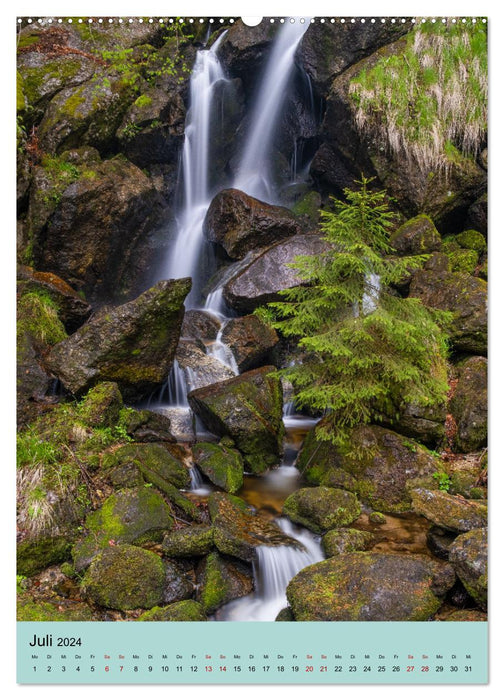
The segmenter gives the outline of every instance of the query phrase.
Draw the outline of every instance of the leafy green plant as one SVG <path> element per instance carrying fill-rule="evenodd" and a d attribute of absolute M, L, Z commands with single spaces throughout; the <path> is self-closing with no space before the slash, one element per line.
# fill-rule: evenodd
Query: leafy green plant
<path fill-rule="evenodd" d="M 420 25 L 408 35 L 403 53 L 386 56 L 370 69 L 365 69 L 351 82 L 349 90 L 354 102 L 356 123 L 361 130 L 375 138 L 383 139 L 390 149 L 416 165 L 425 174 L 433 170 L 448 169 L 465 156 L 475 157 L 485 136 L 487 125 L 487 47 L 486 26 L 480 22 L 474 25 L 460 22 L 443 24 L 439 22 Z"/>
<path fill-rule="evenodd" d="M 397 297 L 388 286 L 400 280 L 407 270 L 418 268 L 425 262 L 426 256 L 392 257 L 388 240 L 395 217 L 388 207 L 385 192 L 370 190 L 370 180 L 362 178 L 356 190 L 345 189 L 347 201 L 333 200 L 333 211 L 321 212 L 326 252 L 311 256 L 298 256 L 292 265 L 304 283 L 281 293 L 285 300 L 269 303 L 277 319 L 271 324 L 286 337 L 296 339 L 304 361 L 279 372 L 293 383 L 296 406 L 326 413 L 327 418 L 317 431 L 318 437 L 342 445 L 346 444 L 350 430 L 357 425 L 380 420 L 383 415 L 393 418 L 402 404 L 432 405 L 441 401 L 447 393 L 446 368 L 447 341 L 439 325 L 448 322 L 449 314 L 427 309 L 418 299 Z"/>
<path fill-rule="evenodd" d="M 451 479 L 447 473 L 441 471 L 433 473 L 433 478 L 437 481 L 439 490 L 443 491 L 448 492 L 450 488 L 452 483 Z"/>

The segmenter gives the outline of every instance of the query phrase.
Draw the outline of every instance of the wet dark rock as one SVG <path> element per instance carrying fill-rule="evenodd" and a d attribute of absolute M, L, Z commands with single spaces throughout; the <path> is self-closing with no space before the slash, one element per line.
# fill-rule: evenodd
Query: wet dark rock
<path fill-rule="evenodd" d="M 183 316 L 183 302 L 190 288 L 190 279 L 162 281 L 132 301 L 96 315 L 71 336 L 54 347 L 47 358 L 47 364 L 68 390 L 75 394 L 81 393 L 100 381 L 113 381 L 117 383 L 125 399 L 129 400 L 148 395 L 167 378 L 175 352 Z"/>
<path fill-rule="evenodd" d="M 243 313 L 249 313 L 259 306 L 278 299 L 280 290 L 297 286 L 303 282 L 293 269 L 287 266 L 294 262 L 296 255 L 317 255 L 324 251 L 328 244 L 318 235 L 301 234 L 277 243 L 258 256 L 248 265 L 229 280 L 224 287 L 224 299 L 232 308 Z"/>
<path fill-rule="evenodd" d="M 338 527 L 348 525 L 358 518 L 361 512 L 361 507 L 355 495 L 346 491 L 323 486 L 302 488 L 289 495 L 284 503 L 282 513 L 295 522 L 300 524 L 319 534 Z"/>
<path fill-rule="evenodd" d="M 226 603 L 237 598 L 250 594 L 253 589 L 253 580 L 251 568 L 242 562 L 223 557 L 217 552 L 209 553 L 197 572 L 198 591 L 197 600 L 202 604 L 206 614 L 210 614 Z"/>
<path fill-rule="evenodd" d="M 450 339 L 454 348 L 460 351 L 479 354 L 485 354 L 487 350 L 487 283 L 466 273 L 458 272 L 453 273 L 423 270 L 415 272 L 412 279 L 409 296 L 419 298 L 427 306 L 453 313 L 453 319 L 450 331 Z"/>
<path fill-rule="evenodd" d="M 146 409 L 138 410 L 129 408 L 125 415 L 122 416 L 122 424 L 130 437 L 137 442 L 173 442 L 175 439 L 171 432 L 171 426 L 170 419 L 166 416 Z"/>
<path fill-rule="evenodd" d="M 222 334 L 222 342 L 230 347 L 237 363 L 239 371 L 243 372 L 256 367 L 264 363 L 279 341 L 276 331 L 254 315 L 249 315 L 229 320 L 224 327 Z"/>
<path fill-rule="evenodd" d="M 482 608 L 486 610 L 487 600 L 488 574 L 487 569 L 487 528 L 482 528 L 469 531 L 457 537 L 450 548 L 449 560 L 454 568 L 457 575 L 470 595 Z"/>
<path fill-rule="evenodd" d="M 148 480 L 154 474 L 169 482 L 180 489 L 187 488 L 190 483 L 190 479 L 188 469 L 166 449 L 164 445 L 155 443 L 139 444 L 132 443 L 118 448 L 108 457 L 107 466 L 122 464 L 134 464 Z"/>
<path fill-rule="evenodd" d="M 27 266 L 19 266 L 17 274 L 18 278 L 18 288 L 21 293 L 30 292 L 45 292 L 58 308 L 58 315 L 68 333 L 72 333 L 88 319 L 92 310 L 90 304 L 83 299 L 74 289 L 58 276 L 49 272 L 39 272 Z"/>
<path fill-rule="evenodd" d="M 487 377 L 487 359 L 483 357 L 472 357 L 457 366 L 458 382 L 450 402 L 449 407 L 457 425 L 456 446 L 463 452 L 471 452 L 485 446 L 487 442 L 488 404 Z"/>
<path fill-rule="evenodd" d="M 194 590 L 194 586 L 184 573 L 182 569 L 174 562 L 169 560 L 165 562 L 165 570 L 166 574 L 165 585 L 163 593 L 163 602 L 168 604 L 187 599 L 192 597 Z"/>
<path fill-rule="evenodd" d="M 163 202 L 148 177 L 136 166 L 124 159 L 116 158 L 91 166 L 58 194 L 54 210 L 41 213 L 37 198 L 43 196 L 43 188 L 37 186 L 31 198 L 29 216 L 34 236 L 34 256 L 36 268 L 58 274 L 79 290 L 83 289 L 90 299 L 118 299 L 135 289 L 139 279 L 143 279 L 147 265 L 151 262 L 150 241 L 149 235 L 160 221 L 163 207 Z M 47 187 L 55 187 L 52 180 Z"/>
<path fill-rule="evenodd" d="M 302 227 L 298 218 L 289 210 L 283 207 L 271 205 L 256 199 L 236 189 L 227 189 L 221 191 L 214 197 L 206 215 L 203 227 L 205 235 L 210 242 L 221 244 L 232 259 L 242 259 L 249 251 L 270 245 L 282 239 L 302 233 Z"/>
<path fill-rule="evenodd" d="M 267 22 L 262 22 L 254 27 L 249 27 L 239 20 L 231 27 L 219 47 L 219 57 L 230 75 L 241 78 L 249 97 L 255 86 L 258 76 L 268 57 L 271 44 L 278 29 L 278 24 L 273 25 Z"/>
<path fill-rule="evenodd" d="M 81 585 L 81 592 L 84 598 L 95 604 L 108 608 L 123 610 L 138 608 L 148 609 L 163 602 L 164 590 L 166 579 L 165 565 L 157 555 L 141 548 L 125 544 L 104 549 L 97 555 L 83 578 Z"/>
<path fill-rule="evenodd" d="M 455 573 L 448 563 L 436 562 L 427 556 L 419 555 L 368 553 L 342 553 L 325 561 L 308 566 L 293 578 L 287 587 L 287 598 L 297 621 L 415 621 L 428 620 L 441 606 L 443 597 L 455 582 Z"/>
<path fill-rule="evenodd" d="M 431 490 L 423 488 L 413 489 L 411 494 L 413 510 L 443 529 L 452 532 L 466 532 L 473 529 L 485 527 L 487 523 L 487 507 L 482 503 L 465 499 L 460 496 L 455 496 L 440 490 Z"/>
<path fill-rule="evenodd" d="M 442 528 L 435 525 L 428 529 L 426 541 L 429 549 L 438 559 L 448 560 L 449 556 L 450 547 L 455 538 L 455 534 L 448 532 Z"/>
<path fill-rule="evenodd" d="M 470 228 L 472 228 L 480 232 L 487 237 L 488 223 L 488 198 L 486 193 L 484 193 L 469 207 L 467 214 L 466 225 Z"/>
<path fill-rule="evenodd" d="M 215 341 L 220 328 L 220 322 L 211 314 L 201 310 L 189 309 L 185 313 L 181 331 L 181 337 L 206 341 Z"/>
<path fill-rule="evenodd" d="M 282 391 L 280 381 L 270 375 L 276 369 L 270 365 L 259 369 L 252 370 L 234 378 L 189 392 L 188 399 L 191 407 L 211 432 L 221 437 L 227 435 L 233 439 L 237 448 L 242 454 L 247 468 L 257 474 L 278 463 L 282 452 L 283 425 L 282 420 Z"/>

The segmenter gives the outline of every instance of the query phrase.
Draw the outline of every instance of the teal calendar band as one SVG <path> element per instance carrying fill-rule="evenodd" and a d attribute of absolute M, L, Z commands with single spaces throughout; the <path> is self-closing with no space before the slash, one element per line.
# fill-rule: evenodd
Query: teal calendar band
<path fill-rule="evenodd" d="M 149 683 L 208 684 L 244 683 L 283 684 L 391 684 L 484 684 L 488 682 L 488 622 L 308 622 L 18 622 L 17 627 L 17 680 L 22 684 L 94 683 L 99 684 L 145 684 Z"/>

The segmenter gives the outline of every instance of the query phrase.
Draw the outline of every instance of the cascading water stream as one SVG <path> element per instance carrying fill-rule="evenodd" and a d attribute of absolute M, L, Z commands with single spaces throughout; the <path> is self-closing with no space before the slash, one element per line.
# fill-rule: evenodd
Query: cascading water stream
<path fill-rule="evenodd" d="M 252 127 L 237 171 L 233 186 L 261 200 L 274 203 L 274 194 L 270 171 L 271 146 L 288 89 L 289 82 L 293 74 L 295 53 L 300 42 L 309 25 L 309 19 L 302 23 L 298 21 L 285 23 L 276 37 L 263 79 L 260 83 L 257 100 L 253 112 L 251 122 Z"/>
<path fill-rule="evenodd" d="M 187 115 L 182 160 L 182 178 L 184 189 L 184 205 L 177 220 L 178 231 L 166 270 L 166 277 L 170 278 L 193 277 L 193 287 L 188 298 L 189 305 L 197 300 L 200 292 L 200 281 L 197 272 L 203 241 L 203 222 L 211 200 L 208 173 L 210 154 L 210 131 L 216 87 L 219 82 L 226 80 L 225 74 L 217 56 L 218 49 L 226 33 L 224 31 L 209 50 L 201 50 L 197 53 L 195 65 L 190 80 L 190 107 Z"/>
<path fill-rule="evenodd" d="M 221 620 L 244 621 L 274 621 L 278 613 L 288 605 L 286 594 L 287 585 L 294 576 L 305 567 L 324 559 L 323 551 L 317 539 L 308 531 L 302 528 L 296 528 L 287 518 L 281 518 L 276 521 L 280 528 L 285 534 L 298 540 L 303 547 L 297 548 L 290 546 L 262 546 L 257 548 L 257 560 L 254 564 L 254 573 L 255 589 L 254 594 L 233 601 L 218 611 L 217 619 Z"/>

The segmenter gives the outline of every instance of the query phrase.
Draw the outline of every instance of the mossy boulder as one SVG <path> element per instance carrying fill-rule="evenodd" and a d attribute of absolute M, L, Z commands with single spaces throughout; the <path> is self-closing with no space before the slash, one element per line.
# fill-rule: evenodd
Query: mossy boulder
<path fill-rule="evenodd" d="M 225 189 L 218 193 L 212 201 L 206 215 L 203 227 L 206 238 L 213 243 L 218 243 L 223 246 L 229 256 L 234 259 L 242 259 L 249 251 L 267 246 L 280 240 L 301 233 L 302 227 L 299 219 L 289 210 L 283 207 L 268 204 L 252 197 L 237 189 Z"/>
<path fill-rule="evenodd" d="M 80 621 L 84 622 L 97 621 L 98 619 L 96 615 L 86 603 L 76 603 L 63 598 L 52 598 L 49 600 L 34 599 L 29 595 L 25 593 L 17 596 L 16 620 L 20 622 L 75 622 Z"/>
<path fill-rule="evenodd" d="M 481 232 L 470 229 L 462 232 L 455 237 L 455 239 L 460 247 L 474 251 L 479 255 L 487 251 L 487 246 L 486 239 Z"/>
<path fill-rule="evenodd" d="M 428 620 L 441 606 L 442 598 L 455 583 L 455 575 L 450 564 L 438 562 L 424 555 L 389 554 L 356 552 L 358 553 L 345 553 L 306 567 L 292 579 L 287 588 L 287 598 L 297 621 L 417 621 Z"/>
<path fill-rule="evenodd" d="M 234 441 L 237 449 L 242 453 L 247 469 L 258 475 L 281 460 L 283 432 L 282 411 L 283 405 L 281 384 L 279 379 L 270 375 L 276 369 L 270 365 L 259 369 L 252 370 L 234 378 L 190 392 L 188 398 L 191 407 L 210 431 L 221 437 L 225 435 L 230 436 Z"/>
<path fill-rule="evenodd" d="M 174 522 L 167 505 L 161 496 L 151 489 L 144 486 L 134 489 L 127 489 L 112 494 L 97 511 L 90 514 L 86 519 L 86 527 L 89 533 L 81 542 L 75 545 L 72 552 L 74 560 L 75 569 L 79 571 L 88 566 L 98 551 L 107 546 L 111 540 L 116 544 L 126 544 L 133 543 L 144 537 L 160 539 L 165 531 L 172 529 Z"/>
<path fill-rule="evenodd" d="M 163 209 L 163 202 L 148 176 L 132 163 L 120 157 L 79 166 L 68 163 L 62 158 L 50 160 L 51 166 L 42 167 L 36 186 L 32 189 L 28 219 L 33 238 L 34 265 L 41 270 L 50 270 L 63 278 L 78 290 L 84 290 L 89 301 L 119 299 L 135 294 L 148 266 L 152 262 L 151 242 L 150 234 L 159 222 Z"/>
<path fill-rule="evenodd" d="M 101 381 L 111 381 L 117 383 L 124 398 L 129 400 L 147 395 L 167 377 L 174 356 L 183 315 L 183 302 L 190 288 L 190 279 L 161 281 L 132 301 L 112 309 L 103 311 L 78 329 L 72 336 L 53 347 L 46 360 L 47 364 L 70 392 L 80 394 Z"/>
<path fill-rule="evenodd" d="M 161 559 L 155 553 L 127 544 L 105 548 L 96 556 L 81 582 L 81 592 L 84 598 L 97 605 L 123 611 L 138 608 L 150 609 L 163 602 L 163 595 L 166 576 L 165 567 Z"/>
<path fill-rule="evenodd" d="M 90 145 L 104 152 L 112 149 L 115 133 L 134 94 L 134 88 L 119 76 L 110 77 L 99 74 L 94 78 L 77 86 L 65 87 L 51 100 L 40 123 L 38 133 L 43 150 L 50 153 L 60 153 L 65 150 L 83 145 Z"/>
<path fill-rule="evenodd" d="M 460 272 L 472 275 L 474 274 L 478 263 L 479 256 L 475 251 L 471 250 L 459 249 L 449 253 L 450 266 L 452 272 Z"/>
<path fill-rule="evenodd" d="M 222 342 L 230 348 L 236 361 L 239 371 L 243 372 L 259 366 L 265 362 L 280 340 L 275 330 L 253 314 L 229 320 L 225 325 L 222 334 Z"/>
<path fill-rule="evenodd" d="M 243 460 L 240 453 L 237 450 L 213 443 L 203 442 L 199 442 L 193 448 L 193 454 L 194 462 L 209 479 L 213 483 L 229 493 L 235 493 L 243 486 Z"/>
<path fill-rule="evenodd" d="M 449 560 L 467 591 L 478 604 L 485 609 L 487 604 L 488 572 L 487 553 L 488 544 L 487 539 L 488 533 L 486 528 L 471 530 L 458 536 L 450 547 Z"/>
<path fill-rule="evenodd" d="M 213 547 L 213 528 L 209 526 L 193 526 L 171 531 L 165 535 L 162 545 L 163 551 L 166 555 L 174 557 L 196 557 L 203 556 L 209 553 Z"/>
<path fill-rule="evenodd" d="M 473 529 L 485 527 L 487 523 L 487 506 L 481 502 L 468 500 L 461 497 L 452 495 L 440 490 L 431 490 L 423 489 L 414 489 L 411 493 L 413 510 L 427 519 L 445 530 L 453 532 L 466 532 Z"/>
<path fill-rule="evenodd" d="M 441 237 L 430 217 L 420 214 L 402 225 L 391 237 L 390 242 L 391 246 L 399 253 L 405 255 L 420 255 L 441 250 Z"/>
<path fill-rule="evenodd" d="M 253 513 L 241 499 L 225 494 L 219 494 L 219 498 L 212 498 L 210 509 L 213 524 L 215 545 L 222 554 L 232 556 L 248 562 L 253 562 L 256 558 L 256 548 L 260 546 L 279 546 L 283 545 L 301 547 L 298 541 L 285 535 L 276 524 L 260 516 Z"/>
<path fill-rule="evenodd" d="M 79 415 L 85 424 L 94 427 L 113 427 L 118 423 L 121 409 L 123 405 L 122 397 L 116 382 L 101 382 L 89 391 L 82 402 L 79 408 Z"/>
<path fill-rule="evenodd" d="M 223 557 L 215 551 L 208 555 L 199 569 L 197 580 L 198 584 L 197 599 L 202 605 L 206 614 L 214 612 L 221 606 L 230 601 L 249 594 L 253 589 L 253 581 L 251 569 L 241 562 Z"/>
<path fill-rule="evenodd" d="M 364 551 L 369 549 L 375 537 L 369 532 L 348 528 L 337 528 L 327 532 L 322 539 L 322 546 L 327 557 L 332 557 L 347 552 Z"/>
<path fill-rule="evenodd" d="M 298 458 L 297 467 L 311 482 L 335 485 L 339 482 L 342 486 L 346 478 L 348 485 L 343 488 L 355 493 L 360 500 L 376 510 L 387 512 L 403 512 L 411 509 L 410 489 L 418 485 L 436 486 L 432 474 L 441 469 L 440 461 L 424 447 L 413 440 L 381 427 L 370 425 L 353 429 L 346 445 L 340 449 L 326 441 L 317 440 L 315 428 L 308 435 Z"/>
<path fill-rule="evenodd" d="M 72 539 L 67 535 L 59 535 L 61 536 L 50 537 L 30 538 L 18 544 L 16 549 L 17 565 L 17 574 L 29 577 L 38 573 L 49 566 L 63 562 L 70 557 L 72 543 Z"/>
<path fill-rule="evenodd" d="M 137 442 L 174 442 L 175 439 L 171 433 L 171 425 L 170 420 L 167 416 L 145 409 L 138 410 L 129 407 L 122 410 L 120 414 L 120 422 L 127 434 Z"/>
<path fill-rule="evenodd" d="M 155 443 L 132 443 L 118 448 L 107 460 L 107 464 L 133 464 L 138 468 L 147 481 L 156 475 L 180 489 L 188 488 L 190 484 L 190 477 L 188 469 L 161 444 Z"/>
<path fill-rule="evenodd" d="M 236 374 L 232 369 L 215 357 L 207 354 L 205 346 L 200 341 L 196 341 L 181 339 L 178 345 L 175 358 L 179 366 L 184 372 L 186 379 L 186 384 L 193 389 L 197 389 L 219 383 L 227 379 L 233 378 Z"/>
<path fill-rule="evenodd" d="M 456 350 L 478 354 L 485 354 L 487 350 L 487 284 L 484 280 L 476 278 L 463 272 L 436 272 L 428 270 L 414 272 L 412 279 L 409 296 L 419 298 L 427 306 L 442 310 L 451 312 L 453 316 L 449 334 L 452 345 Z"/>
<path fill-rule="evenodd" d="M 197 622 L 208 621 L 202 605 L 196 601 L 192 600 L 185 600 L 161 607 L 157 606 L 146 612 L 142 613 L 138 619 L 140 621 L 159 621 L 188 622 L 193 621 Z"/>
<path fill-rule="evenodd" d="M 457 366 L 457 373 L 458 381 L 449 405 L 450 410 L 456 422 L 457 432 L 455 440 L 457 448 L 464 452 L 475 451 L 486 445 L 488 428 L 488 399 L 487 382 L 488 362 L 485 357 L 471 357 Z"/>
<path fill-rule="evenodd" d="M 287 497 L 281 512 L 295 522 L 304 526 L 317 533 L 322 533 L 332 529 L 350 524 L 360 516 L 361 507 L 355 495 L 349 492 L 324 486 L 299 489 Z"/>
<path fill-rule="evenodd" d="M 91 305 L 62 279 L 53 273 L 36 271 L 28 266 L 19 265 L 17 270 L 18 292 L 27 292 L 44 293 L 54 304 L 57 309 L 58 317 L 63 324 L 67 333 L 72 333 L 89 318 L 91 311 Z"/>

